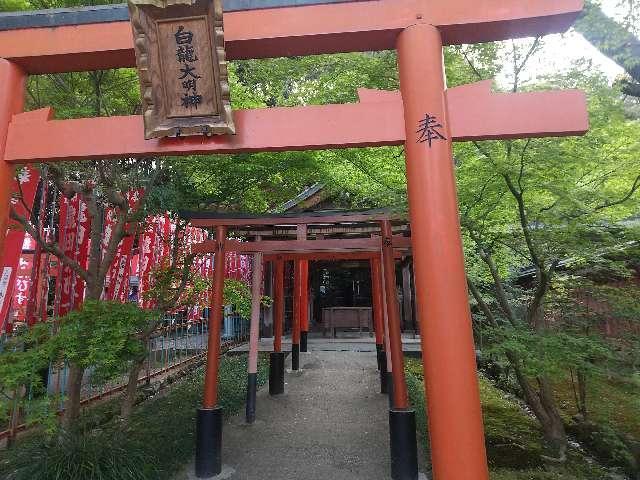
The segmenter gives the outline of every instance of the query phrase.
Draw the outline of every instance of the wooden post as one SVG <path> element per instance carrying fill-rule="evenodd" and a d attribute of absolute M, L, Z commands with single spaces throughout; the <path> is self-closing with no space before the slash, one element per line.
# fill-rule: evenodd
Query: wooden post
<path fill-rule="evenodd" d="M 372 311 L 374 324 L 376 347 L 378 362 L 378 369 L 382 371 L 382 356 L 385 355 L 384 342 L 384 319 L 382 293 L 382 283 L 380 259 L 378 255 L 370 260 L 371 278 L 372 306 Z"/>
<path fill-rule="evenodd" d="M 392 407 L 393 399 L 393 395 L 392 391 L 393 387 L 392 377 L 393 369 L 393 363 L 391 353 L 389 330 L 389 324 L 387 300 L 386 287 L 384 280 L 384 266 L 382 260 L 380 263 L 381 267 L 379 283 L 381 287 L 382 306 L 383 320 L 382 324 L 383 330 L 384 360 L 384 367 L 381 371 L 382 378 L 381 393 L 385 393 L 389 395 L 389 403 Z"/>
<path fill-rule="evenodd" d="M 434 478 L 438 480 L 457 480 L 461 479 L 488 480 L 488 473 L 470 312 L 468 301 L 462 244 L 460 231 L 450 127 L 445 97 L 441 34 L 433 25 L 417 24 L 407 28 L 401 33 L 397 44 L 401 91 L 403 99 L 406 135 L 405 152 L 416 288 L 416 295 L 421 300 L 418 304 L 425 387 L 428 400 L 429 431 Z M 423 292 L 430 292 L 427 302 Z"/>
<path fill-rule="evenodd" d="M 292 343 L 292 370 L 295 371 L 299 370 L 299 356 L 301 349 L 301 344 L 302 314 L 301 310 L 302 306 L 302 290 L 306 287 L 306 283 L 303 288 L 302 267 L 302 260 L 296 259 L 294 262 L 293 301 Z M 297 240 L 307 240 L 307 224 L 299 224 L 297 227 Z"/>
<path fill-rule="evenodd" d="M 274 348 L 270 355 L 269 386 L 269 393 L 272 395 L 278 395 L 284 393 L 284 374 L 285 354 L 282 350 L 282 339 L 284 324 L 284 259 L 281 257 L 277 257 L 275 263 L 275 275 L 274 298 Z"/>
<path fill-rule="evenodd" d="M 393 370 L 391 374 L 390 402 L 389 419 L 391 470 L 391 476 L 393 480 L 418 480 L 418 470 L 416 428 L 415 411 L 409 407 L 404 367 L 400 321 L 400 309 L 396 289 L 395 258 L 393 248 L 393 234 L 391 224 L 387 219 L 381 222 L 383 276 L 387 317 L 388 342 Z"/>
<path fill-rule="evenodd" d="M 402 266 L 402 283 L 403 301 L 402 305 L 403 315 L 403 325 L 405 330 L 414 326 L 413 315 L 412 288 L 412 279 L 410 261 L 405 261 Z"/>
<path fill-rule="evenodd" d="M 22 111 L 24 102 L 26 75 L 18 66 L 0 57 L 0 252 L 4 251 L 4 245 L 10 213 L 10 201 L 14 176 L 14 167 L 4 161 L 4 156 L 9 125 L 13 115 Z"/>
<path fill-rule="evenodd" d="M 248 360 L 248 379 L 247 390 L 246 413 L 246 422 L 251 423 L 255 422 L 256 408 L 257 378 L 257 373 L 259 342 L 259 327 L 261 306 L 263 265 L 263 253 L 255 253 L 253 260 L 252 285 L 252 304 L 250 330 L 249 355 Z"/>
<path fill-rule="evenodd" d="M 281 257 L 277 257 L 275 264 L 275 278 L 274 299 L 273 303 L 274 309 L 274 352 L 282 352 L 282 340 L 284 325 L 284 259 Z"/>
<path fill-rule="evenodd" d="M 299 371 L 300 338 L 301 334 L 301 317 L 300 313 L 301 281 L 300 264 L 299 260 L 294 260 L 293 297 L 292 342 L 292 371 Z"/>
<path fill-rule="evenodd" d="M 225 250 L 224 246 L 226 238 L 227 228 L 219 225 L 216 229 L 216 249 L 214 260 L 213 284 L 212 288 L 211 307 L 209 313 L 209 327 L 207 361 L 207 366 L 205 380 L 203 408 L 213 408 L 217 403 L 217 380 L 219 363 L 220 347 L 220 334 L 223 317 L 225 261 Z"/>
<path fill-rule="evenodd" d="M 406 409 L 408 406 L 408 399 L 406 383 L 403 364 L 403 356 L 399 306 L 396 288 L 395 261 L 392 243 L 392 231 L 390 221 L 381 221 L 382 233 L 382 260 L 384 267 L 384 281 L 386 300 L 388 323 L 390 354 L 391 354 L 393 369 L 393 407 L 397 409 Z"/>
<path fill-rule="evenodd" d="M 211 306 L 209 312 L 209 327 L 207 361 L 205 376 L 203 406 L 197 411 L 196 440 L 196 475 L 200 478 L 206 478 L 220 473 L 222 469 L 221 459 L 222 443 L 222 408 L 217 405 L 218 395 L 218 378 L 220 347 L 220 335 L 223 316 L 225 265 L 225 245 L 227 228 L 223 226 L 216 226 L 216 239 Z"/>
<path fill-rule="evenodd" d="M 301 352 L 308 352 L 309 313 L 309 262 L 306 258 L 301 260 L 299 260 L 300 264 L 300 282 L 301 286 L 300 299 L 300 307 L 301 342 L 300 342 Z"/>

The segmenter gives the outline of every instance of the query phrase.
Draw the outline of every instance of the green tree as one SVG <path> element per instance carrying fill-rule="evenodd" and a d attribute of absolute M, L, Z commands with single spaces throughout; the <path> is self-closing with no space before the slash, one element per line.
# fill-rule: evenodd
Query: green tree
<path fill-rule="evenodd" d="M 625 21 L 620 22 L 606 15 L 597 1 L 589 0 L 585 4 L 585 8 L 581 18 L 575 23 L 575 29 L 580 33 L 602 53 L 613 60 L 624 69 L 628 76 L 621 81 L 622 92 L 628 95 L 640 98 L 640 40 L 638 36 L 640 29 L 640 4 L 635 0 L 628 0 L 620 3 L 620 8 L 626 9 Z"/>
<path fill-rule="evenodd" d="M 493 334 L 494 346 L 507 357 L 526 402 L 540 422 L 547 441 L 557 458 L 564 459 L 567 446 L 564 424 L 554 395 L 550 378 L 550 371 L 563 361 L 584 368 L 588 363 L 583 359 L 602 354 L 598 341 L 557 331 L 549 322 L 547 307 L 550 292 L 557 283 L 557 272 L 568 264 L 597 257 L 606 249 L 637 239 L 637 233 L 622 222 L 639 210 L 640 171 L 636 161 L 640 147 L 637 134 L 638 123 L 626 118 L 618 90 L 613 90 L 598 76 L 586 77 L 581 73 L 574 72 L 565 77 L 549 79 L 545 86 L 579 87 L 588 90 L 591 132 L 584 138 L 526 140 L 498 142 L 480 142 L 458 146 L 456 150 L 462 226 L 465 233 L 470 293 Z M 523 50 L 513 49 L 513 89 L 517 90 L 523 65 L 537 52 L 538 40 Z M 531 274 L 521 281 L 528 289 L 517 283 L 523 268 Z"/>

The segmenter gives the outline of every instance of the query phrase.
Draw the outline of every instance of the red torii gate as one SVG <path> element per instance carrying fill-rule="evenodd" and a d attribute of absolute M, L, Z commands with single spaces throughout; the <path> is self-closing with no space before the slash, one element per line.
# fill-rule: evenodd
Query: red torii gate
<path fill-rule="evenodd" d="M 270 395 L 279 395 L 285 392 L 284 372 L 285 354 L 282 350 L 282 338 L 284 331 L 284 261 L 294 261 L 294 281 L 291 364 L 293 372 L 299 370 L 299 355 L 306 350 L 306 342 L 302 342 L 302 332 L 308 331 L 308 320 L 304 318 L 306 311 L 307 280 L 304 275 L 309 260 L 364 259 L 370 261 L 375 338 L 382 393 L 390 393 L 390 439 L 393 479 L 412 479 L 418 476 L 417 452 L 414 411 L 410 410 L 404 371 L 399 306 L 396 291 L 395 257 L 409 254 L 411 246 L 409 231 L 401 215 L 385 212 L 370 212 L 308 213 L 262 216 L 247 215 L 236 217 L 214 212 L 184 213 L 183 218 L 200 227 L 215 228 L 217 238 L 193 246 L 193 253 L 214 253 L 221 265 L 226 252 L 253 253 L 255 273 L 252 286 L 252 309 L 247 392 L 247 422 L 252 423 L 255 418 L 259 307 L 262 260 L 271 261 L 275 265 L 274 312 L 274 346 L 270 356 L 269 391 Z M 216 382 L 218 365 L 217 352 L 209 353 L 205 390 L 205 407 L 214 410 Z M 229 225 L 234 233 L 250 240 L 242 242 L 226 238 Z M 393 234 L 392 220 L 401 221 L 402 234 Z M 220 450 L 221 433 L 215 428 L 215 449 Z M 211 342 L 215 342 L 220 333 L 210 330 Z M 214 292 L 223 290 L 223 283 L 213 285 Z M 275 236 L 278 240 L 262 240 L 266 236 Z M 328 239 L 324 238 L 327 234 L 341 237 Z M 197 467 L 202 456 L 197 456 L 196 463 Z M 295 234 L 294 239 L 283 238 Z"/>
<path fill-rule="evenodd" d="M 281 8 L 224 13 L 228 59 L 237 59 L 390 49 L 398 50 L 401 96 L 363 91 L 359 104 L 250 110 L 235 112 L 238 135 L 228 137 L 144 140 L 139 116 L 52 121 L 50 109 L 22 113 L 26 75 L 135 66 L 129 22 L 65 24 L 43 28 L 24 26 L 18 29 L 0 31 L 0 247 L 6 231 L 12 169 L 14 164 L 127 156 L 295 150 L 405 144 L 416 288 L 425 300 L 419 307 L 433 468 L 435 480 L 488 479 L 471 325 L 462 253 L 451 146 L 452 141 L 582 134 L 588 127 L 584 96 L 578 92 L 545 92 L 507 95 L 490 93 L 485 84 L 446 91 L 442 60 L 442 45 L 491 41 L 565 31 L 583 8 L 583 0 L 536 2 L 525 0 L 450 0 L 441 9 L 429 0 L 370 0 L 309 6 L 293 6 L 316 1 L 280 0 Z M 211 327 L 220 326 L 221 316 L 220 299 L 215 299 Z M 457 90 L 462 100 L 453 99 Z"/>

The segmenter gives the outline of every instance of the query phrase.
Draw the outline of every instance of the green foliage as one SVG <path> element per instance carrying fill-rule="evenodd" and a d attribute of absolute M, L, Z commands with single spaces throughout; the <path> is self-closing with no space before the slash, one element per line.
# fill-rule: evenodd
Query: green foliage
<path fill-rule="evenodd" d="M 157 396 L 140 405 L 133 413 L 129 422 L 125 425 L 113 420 L 96 428 L 64 435 L 57 442 L 46 440 L 35 434 L 8 451 L 0 451 L 0 477 L 9 480 L 132 480 L 143 479 L 168 480 L 174 477 L 194 455 L 195 417 L 196 409 L 201 405 L 204 369 L 199 368 L 178 382 L 164 395 Z M 245 404 L 247 356 L 222 356 L 219 373 L 219 390 L 220 402 L 226 416 L 234 415 Z M 261 355 L 258 367 L 258 385 L 264 385 L 268 374 L 268 360 Z M 83 421 L 87 426 L 93 422 Z"/>
<path fill-rule="evenodd" d="M 150 322 L 154 313 L 143 310 L 133 303 L 121 303 L 113 301 L 98 301 L 86 300 L 79 310 L 73 311 L 60 319 L 58 332 L 53 338 L 57 357 L 82 368 L 93 367 L 92 380 L 103 381 L 123 372 L 131 359 L 137 358 L 143 354 L 145 347 L 138 337 L 139 332 Z"/>
<path fill-rule="evenodd" d="M 50 480 L 54 479 L 77 480 L 147 480 L 145 467 L 147 459 L 141 450 L 131 449 L 125 433 L 117 430 L 110 430 L 93 434 L 80 435 L 69 433 L 62 433 L 54 439 L 44 441 L 34 438 L 12 450 L 14 455 L 10 463 L 13 471 L 3 478 L 10 480 Z"/>
<path fill-rule="evenodd" d="M 570 451 L 566 464 L 555 466 L 543 465 L 542 455 L 544 442 L 540 428 L 533 418 L 526 413 L 518 403 L 506 395 L 485 378 L 480 375 L 479 382 L 488 458 L 490 466 L 490 475 L 492 480 L 600 480 L 607 478 L 604 470 L 588 461 L 579 451 Z M 405 368 L 408 390 L 412 406 L 416 411 L 417 429 L 421 442 L 426 447 L 428 459 L 428 438 L 423 435 L 427 427 L 427 420 L 425 416 L 425 403 L 421 361 L 405 358 Z"/>
<path fill-rule="evenodd" d="M 620 374 L 616 369 L 602 374 L 598 373 L 591 375 L 586 386 L 590 422 L 598 426 L 610 428 L 621 434 L 640 442 L 640 419 L 637 413 L 640 409 L 640 380 Z M 567 423 L 571 422 L 579 412 L 576 404 L 574 388 L 568 371 L 552 379 L 554 390 Z"/>
<path fill-rule="evenodd" d="M 503 469 L 499 469 L 491 472 L 490 480 L 584 480 L 588 478 L 595 480 L 598 478 L 596 477 L 584 477 L 580 471 L 575 473 L 571 472 L 561 471 L 561 469 L 553 469 L 549 471 L 545 469 L 529 470 L 523 471 Z"/>
<path fill-rule="evenodd" d="M 0 424 L 7 422 L 12 411 L 19 408 L 25 412 L 25 421 L 29 424 L 40 424 L 49 432 L 55 429 L 56 421 L 51 415 L 52 407 L 60 399 L 46 395 L 42 372 L 48 368 L 52 353 L 52 348 L 50 334 L 50 326 L 45 324 L 39 324 L 30 329 L 25 327 L 20 329 L 14 336 L 7 339 L 0 354 Z"/>
<path fill-rule="evenodd" d="M 506 324 L 498 327 L 489 327 L 484 330 L 486 337 L 490 344 L 486 349 L 486 353 L 500 357 L 504 356 L 509 352 L 516 352 L 521 362 L 520 366 L 525 374 L 532 376 L 557 375 L 569 369 L 591 372 L 596 371 L 601 371 L 612 356 L 611 350 L 599 335 L 576 335 L 564 332 L 551 331 L 541 332 L 535 332 L 527 327 Z"/>
<path fill-rule="evenodd" d="M 45 324 L 37 324 L 32 328 L 21 328 L 5 341 L 0 352 L 0 386 L 3 392 L 13 390 L 27 384 L 37 387 L 41 386 L 41 379 L 38 373 L 40 369 L 48 367 L 50 349 L 48 344 L 50 340 L 50 326 Z"/>
<path fill-rule="evenodd" d="M 0 11 L 14 11 L 25 10 L 29 8 L 28 2 L 25 0 L 3 0 L 0 4 Z"/>
<path fill-rule="evenodd" d="M 634 457 L 627 444 L 619 433 L 612 428 L 606 425 L 599 425 L 584 423 L 573 425 L 571 431 L 583 445 L 587 447 L 603 464 L 613 467 L 622 467 L 625 472 L 630 475 L 634 475 L 639 471 L 639 467 Z"/>
<path fill-rule="evenodd" d="M 224 305 L 232 305 L 237 313 L 243 318 L 250 318 L 251 314 L 251 300 L 252 298 L 250 289 L 247 284 L 241 281 L 227 278 L 224 282 Z"/>
<path fill-rule="evenodd" d="M 159 316 L 169 310 L 178 310 L 182 308 L 198 304 L 200 298 L 210 287 L 210 281 L 192 270 L 192 260 L 186 259 L 182 251 L 175 263 L 165 259 L 152 268 L 150 286 L 143 294 L 145 299 L 154 303 Z"/>
<path fill-rule="evenodd" d="M 597 1 L 586 1 L 584 13 L 576 23 L 575 28 L 579 32 L 601 52 L 622 67 L 629 77 L 620 81 L 626 94 L 640 98 L 640 40 L 637 36 L 640 32 L 640 28 L 638 20 L 638 0 L 627 0 L 620 3 L 620 7 L 624 7 L 628 11 L 621 22 L 606 15 Z"/>
<path fill-rule="evenodd" d="M 422 368 L 422 363 L 419 361 L 405 358 L 405 368 L 407 389 L 411 405 L 414 410 L 416 415 L 417 435 L 420 440 L 420 444 L 423 448 L 421 453 L 429 464 L 431 461 L 431 453 L 429 443 L 429 439 L 425 432 L 427 432 L 428 418 L 427 419 Z"/>

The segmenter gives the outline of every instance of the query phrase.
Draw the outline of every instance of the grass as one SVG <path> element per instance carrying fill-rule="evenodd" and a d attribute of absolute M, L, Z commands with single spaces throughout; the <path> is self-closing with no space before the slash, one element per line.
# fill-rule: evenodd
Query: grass
<path fill-rule="evenodd" d="M 203 368 L 199 368 L 182 379 L 166 393 L 162 393 L 138 406 L 134 411 L 128 425 L 123 425 L 114 420 L 100 426 L 100 418 L 108 417 L 117 406 L 117 402 L 108 402 L 89 412 L 81 423 L 84 433 L 59 437 L 51 443 L 32 435 L 19 442 L 15 448 L 0 453 L 0 478 L 11 480 L 169 480 L 191 460 L 195 452 L 195 413 L 201 402 L 203 387 Z M 227 416 L 237 413 L 244 406 L 246 391 L 247 356 L 223 356 L 220 363 L 219 380 L 219 402 Z M 268 363 L 265 357 L 260 357 L 258 380 L 260 386 L 267 380 Z"/>
<path fill-rule="evenodd" d="M 594 464 L 577 451 L 571 450 L 567 462 L 561 466 L 552 467 L 544 464 L 541 456 L 544 452 L 543 437 L 535 419 L 526 414 L 517 402 L 506 396 L 487 379 L 480 377 L 480 389 L 488 458 L 492 480 L 601 480 L 608 478 L 605 470 Z M 428 439 L 421 433 L 426 431 L 425 400 L 424 396 L 422 366 L 420 360 L 406 359 L 407 384 L 411 401 L 415 409 L 420 441 L 429 459 Z"/>

